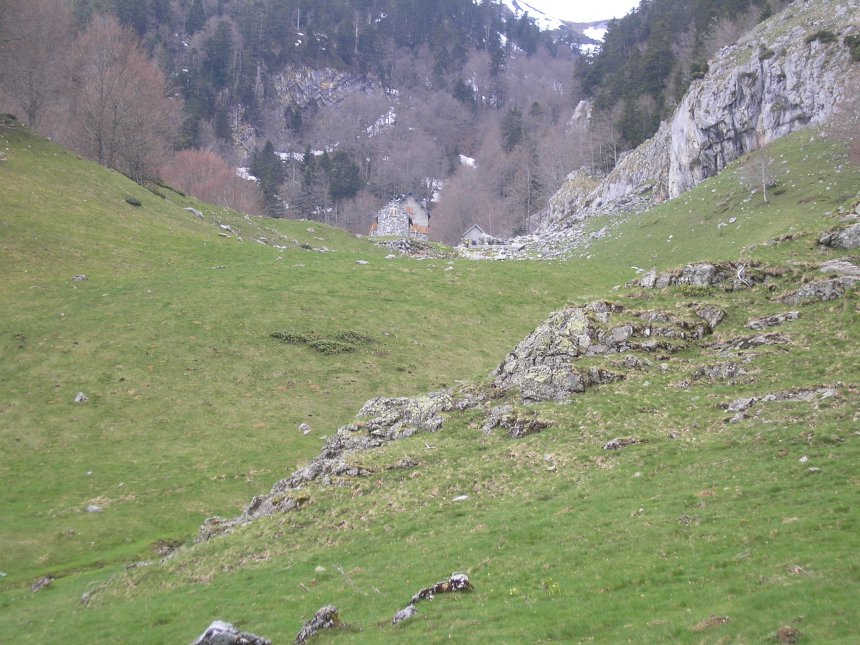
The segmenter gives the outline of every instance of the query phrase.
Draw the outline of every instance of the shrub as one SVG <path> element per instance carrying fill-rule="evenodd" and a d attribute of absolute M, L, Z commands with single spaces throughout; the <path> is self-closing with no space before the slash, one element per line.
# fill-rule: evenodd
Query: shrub
<path fill-rule="evenodd" d="M 775 51 L 767 47 L 762 46 L 759 51 L 758 57 L 760 61 L 764 61 L 769 59 L 775 56 Z"/>
<path fill-rule="evenodd" d="M 349 330 L 342 330 L 335 333 L 335 338 L 346 343 L 368 343 L 373 342 L 374 339 L 371 335 L 360 332 Z"/>
<path fill-rule="evenodd" d="M 331 355 L 343 353 L 348 353 L 355 352 L 357 349 L 355 345 L 337 340 L 325 339 L 317 339 L 308 343 L 311 347 L 320 352 L 327 355 Z"/>
<path fill-rule="evenodd" d="M 852 61 L 856 62 L 860 62 L 860 34 L 854 34 L 845 37 L 844 43 L 849 49 Z"/>
<path fill-rule="evenodd" d="M 288 343 L 295 344 L 308 344 L 317 339 L 311 334 L 307 334 L 299 332 L 287 331 L 281 330 L 283 331 L 276 331 L 271 333 L 271 337 L 273 337 Z"/>
<path fill-rule="evenodd" d="M 818 41 L 824 44 L 836 42 L 838 37 L 832 31 L 826 30 L 820 30 L 808 36 L 805 41 L 808 45 L 813 42 Z"/>

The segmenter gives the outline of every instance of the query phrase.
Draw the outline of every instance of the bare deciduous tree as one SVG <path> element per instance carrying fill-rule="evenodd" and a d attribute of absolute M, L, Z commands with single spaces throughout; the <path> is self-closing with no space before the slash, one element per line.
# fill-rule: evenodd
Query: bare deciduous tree
<path fill-rule="evenodd" d="M 164 156 L 174 136 L 178 100 L 168 98 L 165 77 L 146 55 L 133 31 L 122 26 L 113 18 L 97 17 L 75 43 L 74 62 L 75 73 L 73 79 L 75 88 L 71 119 L 75 130 L 74 140 L 79 150 L 103 164 L 123 171 L 136 181 L 142 182 Z"/>
<path fill-rule="evenodd" d="M 67 56 L 70 37 L 70 15 L 64 0 L 0 0 L 0 87 L 20 109 L 26 117 L 29 126 L 35 129 L 45 108 L 57 100 L 64 77 L 64 61 Z"/>
<path fill-rule="evenodd" d="M 757 137 L 757 149 L 749 153 L 743 162 L 740 172 L 740 179 L 743 184 L 757 191 L 760 190 L 764 203 L 769 203 L 767 189 L 776 185 L 777 177 L 773 167 L 774 159 L 764 148 L 764 135 L 760 132 Z"/>

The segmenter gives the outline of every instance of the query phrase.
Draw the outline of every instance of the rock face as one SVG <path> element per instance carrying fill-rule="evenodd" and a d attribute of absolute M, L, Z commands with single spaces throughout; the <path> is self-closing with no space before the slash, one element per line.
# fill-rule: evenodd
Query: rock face
<path fill-rule="evenodd" d="M 856 27 L 860 0 L 798 0 L 782 12 L 756 27 L 736 45 L 723 48 L 709 63 L 709 73 L 701 81 L 695 81 L 672 116 L 652 138 L 620 160 L 613 172 L 601 180 L 576 172 L 552 199 L 540 232 L 547 236 L 595 213 L 631 210 L 682 194 L 705 179 L 719 173 L 728 163 L 761 146 L 809 125 L 823 122 L 835 112 L 855 64 L 843 37 Z M 812 37 L 821 31 L 837 36 L 832 40 Z"/>

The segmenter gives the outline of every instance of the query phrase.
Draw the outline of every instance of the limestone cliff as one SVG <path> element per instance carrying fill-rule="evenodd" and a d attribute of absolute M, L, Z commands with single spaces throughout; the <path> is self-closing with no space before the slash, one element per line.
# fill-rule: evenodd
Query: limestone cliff
<path fill-rule="evenodd" d="M 583 180 L 582 173 L 573 176 L 551 200 L 542 231 L 549 233 L 595 213 L 625 210 L 647 199 L 657 201 L 678 196 L 705 179 L 720 172 L 728 163 L 761 146 L 806 126 L 824 122 L 833 114 L 851 81 L 860 77 L 860 63 L 853 61 L 846 39 L 860 32 L 860 0 L 798 0 L 781 13 L 759 25 L 736 44 L 722 49 L 709 63 L 709 72 L 704 79 L 694 82 L 672 116 L 651 139 L 623 158 L 612 172 L 595 185 Z"/>

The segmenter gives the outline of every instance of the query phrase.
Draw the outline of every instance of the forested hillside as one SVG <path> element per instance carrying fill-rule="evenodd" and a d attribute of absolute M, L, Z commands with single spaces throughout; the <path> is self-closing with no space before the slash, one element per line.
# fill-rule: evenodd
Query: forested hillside
<path fill-rule="evenodd" d="M 708 55 L 778 7 L 780 1 L 648 0 L 623 19 L 610 22 L 605 44 L 596 57 L 581 56 L 572 33 L 541 32 L 527 13 L 515 14 L 496 0 L 217 0 L 0 0 L 0 110 L 13 112 L 41 132 L 141 182 L 161 182 L 225 206 L 272 216 L 322 220 L 365 234 L 377 210 L 391 198 L 411 192 L 432 205 L 432 236 L 452 243 L 475 222 L 495 236 L 526 232 L 571 171 L 588 165 L 595 174 L 611 170 L 622 154 L 652 134 L 694 77 L 704 74 Z M 582 99 L 592 97 L 588 109 L 575 110 Z M 246 167 L 245 180 L 236 177 L 236 167 Z"/>

